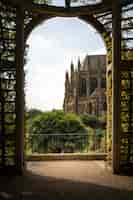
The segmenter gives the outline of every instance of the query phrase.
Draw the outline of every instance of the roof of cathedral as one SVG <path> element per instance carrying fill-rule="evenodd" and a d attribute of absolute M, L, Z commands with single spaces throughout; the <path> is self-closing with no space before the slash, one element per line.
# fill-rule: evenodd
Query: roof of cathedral
<path fill-rule="evenodd" d="M 102 72 L 106 72 L 106 55 L 86 55 L 85 60 L 84 58 L 82 65 L 81 63 L 80 71 L 87 71 L 96 73 L 100 67 L 101 70 L 100 71 L 102 70 Z"/>

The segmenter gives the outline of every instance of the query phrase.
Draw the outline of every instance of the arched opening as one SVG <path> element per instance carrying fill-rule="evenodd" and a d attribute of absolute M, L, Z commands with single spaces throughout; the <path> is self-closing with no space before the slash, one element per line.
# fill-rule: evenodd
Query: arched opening
<path fill-rule="evenodd" d="M 45 102 L 50 103 L 51 99 L 56 103 L 55 98 L 59 99 L 60 93 L 57 94 L 57 90 L 61 85 L 62 91 L 65 95 L 62 99 L 60 105 L 63 106 L 63 99 L 64 97 L 64 107 L 51 107 L 51 110 L 56 109 L 64 109 L 65 113 L 73 113 L 81 117 L 80 119 L 84 124 L 85 128 L 90 127 L 89 131 L 91 132 L 89 138 L 80 136 L 81 130 L 79 133 L 72 130 L 72 132 L 65 132 L 66 136 L 70 133 L 71 137 L 77 138 L 77 142 L 71 142 L 66 146 L 67 141 L 60 146 L 66 145 L 64 149 L 60 147 L 53 150 L 42 150 L 42 146 L 49 145 L 48 142 L 43 144 L 39 142 L 41 149 L 37 152 L 37 147 L 30 149 L 32 153 L 64 153 L 68 152 L 71 153 L 76 152 L 80 153 L 87 152 L 94 149 L 94 138 L 96 143 L 96 136 L 92 136 L 97 132 L 92 129 L 99 129 L 98 138 L 99 142 L 99 136 L 101 131 L 102 144 L 107 144 L 103 141 L 105 138 L 105 129 L 103 133 L 102 132 L 104 130 L 100 130 L 100 114 L 102 111 L 100 107 L 100 100 L 99 103 L 99 112 L 95 117 L 95 112 L 92 111 L 92 105 L 87 106 L 90 100 L 94 102 L 93 106 L 99 95 L 103 95 L 106 100 L 106 95 L 101 92 L 102 86 L 102 77 L 106 78 L 106 47 L 99 33 L 93 28 L 77 18 L 56 18 L 49 20 L 37 27 L 33 34 L 38 35 L 37 30 L 39 28 L 39 36 L 32 37 L 32 33 L 29 40 L 35 49 L 35 52 L 29 49 L 30 60 L 32 55 L 34 57 L 32 62 L 26 64 L 27 77 L 26 81 L 28 88 L 26 85 L 27 91 L 28 104 L 30 98 L 28 94 L 35 95 L 36 102 L 39 106 L 46 105 Z M 51 143 L 59 143 L 60 139 L 56 138 L 61 135 L 59 131 L 59 135 L 56 129 L 51 140 L 50 138 Z M 41 104 L 39 101 L 39 97 L 46 97 L 48 92 L 45 92 L 45 87 L 52 95 L 54 91 L 56 96 L 52 96 L 48 99 L 43 99 Z M 38 63 L 34 62 L 36 51 L 39 55 L 39 63 L 42 62 L 40 68 L 41 72 L 39 72 L 39 66 L 37 67 Z M 69 146 L 75 146 L 79 140 L 81 140 L 80 144 L 81 148 L 73 149 Z M 101 151 L 105 156 L 105 145 L 104 148 L 99 145 L 97 151 Z M 34 146 L 38 136 L 36 135 L 31 144 Z M 66 47 L 63 47 L 63 38 L 67 38 L 65 42 Z M 63 81 L 58 83 L 59 77 L 63 77 Z M 96 80 L 96 84 L 92 84 L 92 77 Z M 82 144 L 86 144 L 86 140 L 89 146 L 88 145 L 85 149 Z M 66 73 L 66 83 L 65 80 L 65 72 L 67 69 L 70 73 Z M 44 106 L 41 112 L 48 110 Z M 41 107 L 33 107 L 36 109 L 40 109 Z M 54 87 L 56 82 L 59 86 Z M 41 51 L 38 49 L 40 43 Z M 74 64 L 70 63 L 73 59 Z M 88 120 L 86 125 L 85 118 Z M 50 67 L 50 73 L 47 73 L 49 69 Z M 40 134 L 40 138 L 44 136 Z M 103 88 L 105 93 L 106 88 Z M 89 116 L 88 114 L 93 115 L 94 116 Z M 58 30 L 55 29 L 56 25 Z M 51 24 L 51 27 L 47 26 Z M 102 75 L 100 78 L 100 72 Z M 58 80 L 55 80 L 56 76 Z M 35 78 L 35 82 L 32 80 Z M 98 81 L 100 84 L 98 87 Z M 40 87 L 41 89 L 40 93 L 39 93 Z M 93 108 L 94 111 L 97 108 Z M 39 39 L 44 36 L 44 38 Z M 28 87 L 30 87 L 30 91 Z M 42 30 L 42 37 L 41 33 Z"/>
<path fill-rule="evenodd" d="M 64 7 L 55 7 L 46 5 L 44 0 L 39 1 L 35 0 L 26 2 L 26 1 L 9 0 L 5 1 L 0 1 L 0 68 L 0 113 L 1 111 L 0 120 L 0 169 L 8 171 L 8 169 L 22 171 L 24 160 L 23 131 L 24 133 L 24 104 L 23 87 L 23 63 L 24 41 L 32 29 L 42 21 L 55 16 L 73 17 L 78 16 L 87 22 L 92 24 L 101 34 L 108 44 L 107 47 L 114 50 L 109 53 L 112 60 L 112 69 L 110 70 L 112 75 L 112 85 L 108 94 L 109 95 L 107 107 L 113 112 L 108 118 L 108 124 L 112 119 L 113 125 L 110 131 L 110 137 L 113 131 L 113 136 L 112 140 L 113 146 L 113 170 L 115 173 L 132 168 L 133 164 L 132 153 L 132 112 L 133 114 L 132 105 L 132 68 L 133 64 L 132 59 L 132 34 L 132 1 L 110 1 L 106 0 L 102 1 L 95 1 L 95 4 L 88 0 L 87 6 L 79 7 L 81 6 L 71 7 L 69 0 L 64 1 Z M 105 37 L 110 35 L 112 37 L 112 41 Z M 113 101 L 109 100 L 113 97 Z M 10 118 L 11 122 L 7 122 Z"/>

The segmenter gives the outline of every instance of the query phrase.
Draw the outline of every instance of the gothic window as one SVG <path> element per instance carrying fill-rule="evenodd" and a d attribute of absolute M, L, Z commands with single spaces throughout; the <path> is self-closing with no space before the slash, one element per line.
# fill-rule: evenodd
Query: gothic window
<path fill-rule="evenodd" d="M 102 79 L 101 86 L 102 88 L 106 88 L 106 80 L 104 79 Z"/>
<path fill-rule="evenodd" d="M 86 79 L 81 79 L 81 84 L 80 95 L 82 96 L 86 96 Z"/>
<path fill-rule="evenodd" d="M 107 106 L 106 101 L 103 105 L 103 110 L 106 111 L 107 110 Z"/>
<path fill-rule="evenodd" d="M 94 78 L 90 80 L 90 95 L 97 87 L 97 79 L 94 79 Z"/>

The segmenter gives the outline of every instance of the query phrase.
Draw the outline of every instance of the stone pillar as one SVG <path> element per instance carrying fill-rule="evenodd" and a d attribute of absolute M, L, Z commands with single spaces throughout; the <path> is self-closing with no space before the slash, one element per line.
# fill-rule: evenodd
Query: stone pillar
<path fill-rule="evenodd" d="M 15 57 L 16 63 L 16 169 L 18 172 L 22 172 L 23 171 L 24 161 L 24 68 L 23 70 L 24 64 L 24 12 L 22 8 L 18 7 L 17 6 L 16 17 L 16 59 Z"/>
<path fill-rule="evenodd" d="M 120 171 L 120 135 L 121 129 L 120 124 L 121 126 L 120 119 L 120 85 L 121 87 L 120 78 L 120 70 L 121 50 L 121 15 L 120 0 L 115 0 L 114 2 L 113 0 L 112 13 L 113 11 L 112 30 L 112 43 L 113 47 L 112 60 L 112 102 L 112 135 L 113 133 L 112 138 L 112 165 L 113 173 L 119 173 Z"/>

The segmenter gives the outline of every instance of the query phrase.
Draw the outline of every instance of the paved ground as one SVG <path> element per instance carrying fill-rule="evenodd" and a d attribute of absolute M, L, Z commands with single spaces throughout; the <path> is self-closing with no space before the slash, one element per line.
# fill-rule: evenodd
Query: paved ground
<path fill-rule="evenodd" d="M 76 200 L 80 199 L 103 200 L 133 200 L 133 177 L 121 176 L 112 175 L 111 170 L 107 167 L 105 163 L 101 161 L 53 161 L 55 162 L 49 161 L 51 162 L 32 162 L 27 164 L 27 171 L 23 177 L 18 177 L 12 178 L 10 177 L 0 178 L 0 200 L 8 199 L 34 200 L 41 200 L 45 199 L 47 200 L 51 199 L 56 200 L 56 199 L 61 200 L 72 199 Z"/>

